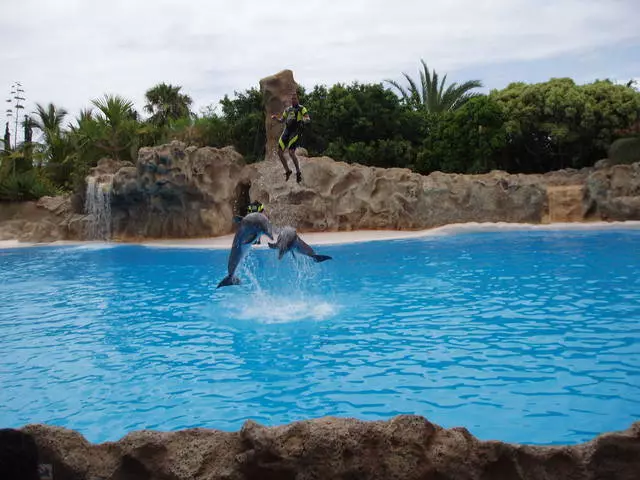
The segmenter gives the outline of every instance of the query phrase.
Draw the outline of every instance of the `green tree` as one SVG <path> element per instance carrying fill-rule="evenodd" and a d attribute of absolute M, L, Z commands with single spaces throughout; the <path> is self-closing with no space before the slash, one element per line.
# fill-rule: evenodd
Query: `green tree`
<path fill-rule="evenodd" d="M 419 72 L 420 82 L 414 80 L 406 73 L 402 72 L 409 85 L 404 87 L 394 80 L 384 80 L 399 91 L 405 104 L 414 109 L 431 113 L 440 113 L 456 109 L 463 105 L 466 101 L 479 94 L 471 92 L 474 88 L 481 88 L 484 84 L 479 80 L 470 80 L 459 85 L 456 81 L 445 89 L 446 73 L 440 81 L 438 73 L 434 70 L 430 72 L 425 61 L 421 60 L 423 70 Z"/>
<path fill-rule="evenodd" d="M 607 150 L 616 136 L 615 131 L 630 126 L 637 118 L 640 111 L 640 93 L 628 86 L 615 84 L 608 80 L 596 81 L 590 84 L 578 85 L 570 78 L 555 78 L 546 82 L 533 84 L 514 83 L 502 90 L 491 92 L 490 96 L 502 106 L 505 116 L 508 139 L 507 157 L 510 161 L 510 170 L 526 173 L 533 172 L 545 172 L 569 167 L 578 168 L 592 165 L 596 161 L 606 156 Z"/>
<path fill-rule="evenodd" d="M 169 84 L 163 82 L 146 91 L 145 96 L 147 102 L 143 109 L 151 115 L 149 121 L 155 125 L 162 127 L 169 125 L 171 122 L 191 115 L 190 108 L 193 102 L 190 96 L 180 92 L 182 87 Z"/>
<path fill-rule="evenodd" d="M 235 98 L 231 99 L 227 94 L 220 102 L 222 109 L 222 116 L 227 126 L 231 143 L 245 158 L 249 163 L 264 158 L 264 150 L 266 139 L 264 104 L 261 92 L 255 87 L 242 92 L 234 92 Z"/>
<path fill-rule="evenodd" d="M 481 96 L 471 99 L 457 110 L 429 116 L 429 132 L 417 156 L 417 170 L 423 173 L 429 173 L 436 170 L 453 173 L 484 173 L 497 168 L 502 168 L 503 155 L 507 140 L 503 113 L 499 104 L 487 96 Z"/>
<path fill-rule="evenodd" d="M 403 107 L 397 96 L 380 84 L 363 84 L 355 82 L 350 85 L 337 84 L 329 88 L 325 86 L 317 86 L 308 94 L 303 91 L 300 96 L 301 102 L 309 109 L 312 119 L 311 125 L 303 131 L 302 144 L 314 155 L 324 154 L 345 162 L 355 162 L 367 165 L 408 167 L 412 165 L 415 156 L 414 147 L 420 144 L 425 132 L 425 121 L 424 116 Z"/>

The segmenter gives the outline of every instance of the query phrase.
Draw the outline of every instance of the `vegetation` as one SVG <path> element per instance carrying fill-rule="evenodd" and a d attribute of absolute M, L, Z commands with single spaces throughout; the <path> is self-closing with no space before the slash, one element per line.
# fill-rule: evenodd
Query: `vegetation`
<path fill-rule="evenodd" d="M 475 80 L 467 81 L 460 85 L 453 83 L 445 89 L 446 74 L 439 83 L 439 77 L 436 71 L 430 72 L 424 60 L 420 60 L 424 69 L 420 73 L 420 80 L 419 84 L 413 80 L 408 74 L 403 73 L 409 84 L 409 88 L 402 87 L 400 84 L 392 80 L 385 81 L 397 89 L 398 89 L 402 97 L 403 103 L 413 109 L 436 114 L 454 110 L 460 107 L 469 99 L 479 95 L 480 94 L 470 92 L 475 88 L 480 88 L 483 86 L 481 80 Z"/>
<path fill-rule="evenodd" d="M 557 78 L 537 84 L 515 83 L 486 94 L 473 91 L 483 86 L 479 79 L 446 85 L 446 75 L 441 77 L 423 62 L 418 81 L 403 73 L 408 83 L 407 88 L 392 80 L 369 84 L 355 83 L 299 89 L 300 100 L 309 110 L 313 120 L 303 133 L 302 143 L 312 155 L 327 155 L 337 160 L 381 167 L 402 167 L 426 174 L 433 171 L 482 174 L 496 168 L 516 173 L 546 172 L 555 169 L 587 167 L 608 156 L 616 163 L 640 161 L 640 93 L 633 82 L 623 85 L 606 80 L 580 85 L 567 78 Z M 35 112 L 22 121 L 23 141 L 17 143 L 5 135 L 0 156 L 0 200 L 23 200 L 78 189 L 91 168 L 103 157 L 134 161 L 138 148 L 178 139 L 192 145 L 221 147 L 232 145 L 250 162 L 261 161 L 265 155 L 265 114 L 261 92 L 255 88 L 225 96 L 217 107 L 213 105 L 196 114 L 191 109 L 194 100 L 178 86 L 161 83 L 146 91 L 145 119 L 137 112 L 132 102 L 118 95 L 107 95 L 90 101 L 90 106 L 72 119 L 64 108 L 55 104 L 36 105 Z"/>

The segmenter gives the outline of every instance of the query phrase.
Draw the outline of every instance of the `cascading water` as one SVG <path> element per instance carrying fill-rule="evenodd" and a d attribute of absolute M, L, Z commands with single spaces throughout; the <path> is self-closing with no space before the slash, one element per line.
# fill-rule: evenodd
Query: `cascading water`
<path fill-rule="evenodd" d="M 99 182 L 93 177 L 87 178 L 87 185 L 85 203 L 85 213 L 90 216 L 87 226 L 87 238 L 90 240 L 109 240 L 111 236 L 111 205 L 112 177 L 108 177 L 108 181 Z"/>

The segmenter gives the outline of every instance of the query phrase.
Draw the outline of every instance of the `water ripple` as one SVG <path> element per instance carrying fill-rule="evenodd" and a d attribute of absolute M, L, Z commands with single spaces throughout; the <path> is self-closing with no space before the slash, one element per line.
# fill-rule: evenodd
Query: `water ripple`
<path fill-rule="evenodd" d="M 402 413 L 420 414 L 446 427 L 464 426 L 480 438 L 543 444 L 582 442 L 601 432 L 625 428 L 640 417 L 640 328 L 639 232 L 511 232 L 321 247 L 336 260 L 319 264 L 289 257 L 280 261 L 266 250 L 255 250 L 240 273 L 242 286 L 213 290 L 225 273 L 227 252 L 203 250 L 167 250 L 128 246 L 57 247 L 10 250 L 2 256 L 0 309 L 0 424 L 16 427 L 37 421 L 77 428 L 92 441 L 116 440 L 130 430 L 145 428 L 168 430 L 200 426 L 235 431 L 248 418 L 270 425 L 326 415 L 379 419 Z"/>

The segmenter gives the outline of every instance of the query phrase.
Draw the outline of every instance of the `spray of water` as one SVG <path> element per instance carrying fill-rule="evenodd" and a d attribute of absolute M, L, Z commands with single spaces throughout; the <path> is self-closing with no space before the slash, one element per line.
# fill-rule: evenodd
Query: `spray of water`
<path fill-rule="evenodd" d="M 112 176 L 105 182 L 97 182 L 94 177 L 87 178 L 87 185 L 85 203 L 85 213 L 90 217 L 87 226 L 87 238 L 91 240 L 109 240 L 111 236 L 111 206 Z"/>
<path fill-rule="evenodd" d="M 245 259 L 240 269 L 240 273 L 243 279 L 244 289 L 235 291 L 235 295 L 242 295 L 242 301 L 229 302 L 227 312 L 232 319 L 254 321 L 261 323 L 286 323 L 311 320 L 320 321 L 333 317 L 337 312 L 338 306 L 330 300 L 328 292 L 321 292 L 317 285 L 318 269 L 311 259 L 299 255 L 294 259 L 289 255 L 280 260 L 275 255 L 264 255 L 260 259 L 250 253 Z"/>

